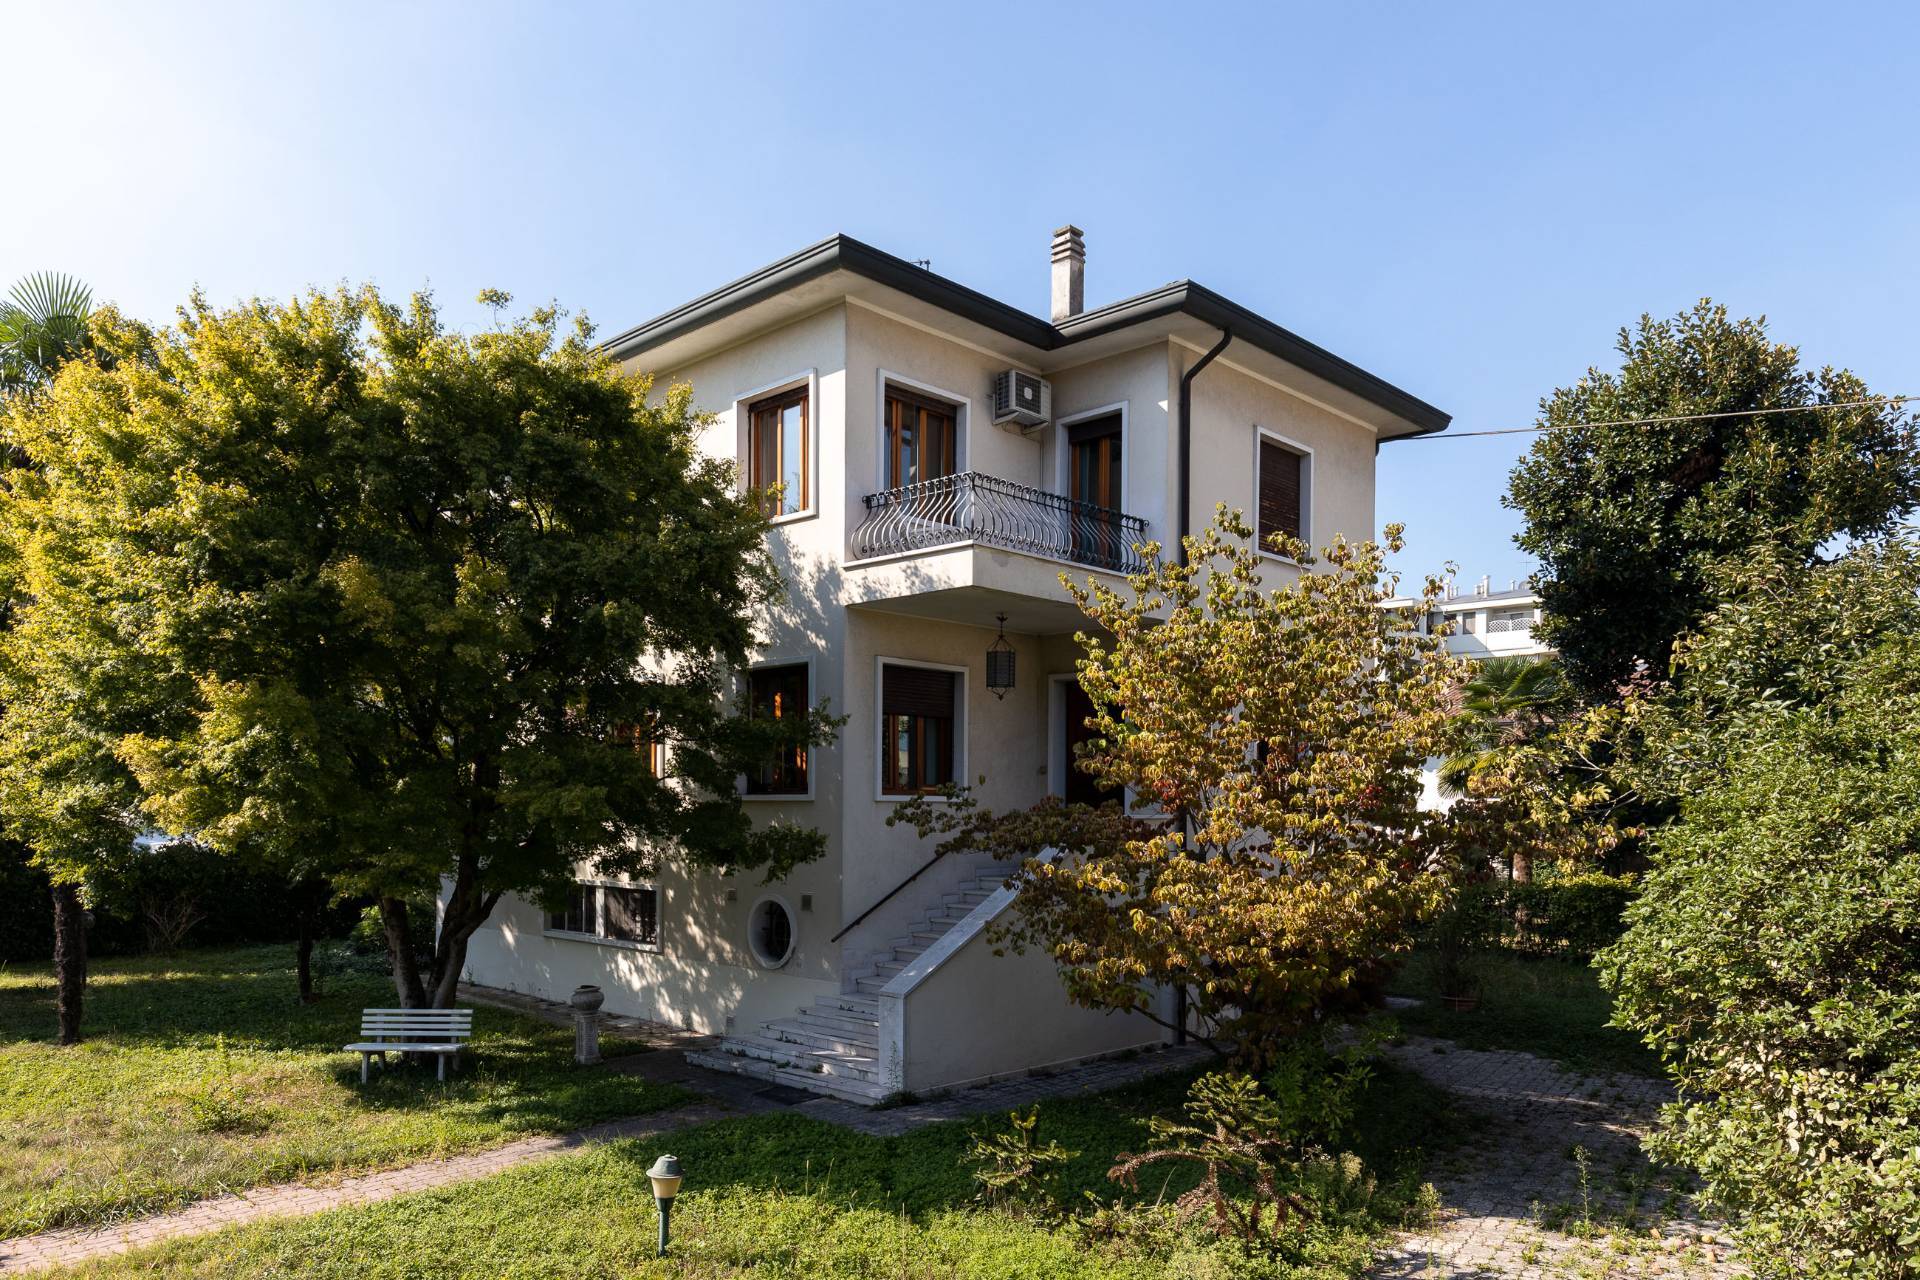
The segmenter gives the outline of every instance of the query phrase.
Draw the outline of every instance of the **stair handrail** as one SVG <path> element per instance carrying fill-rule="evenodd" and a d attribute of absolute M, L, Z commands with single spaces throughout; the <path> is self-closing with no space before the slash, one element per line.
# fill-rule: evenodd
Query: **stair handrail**
<path fill-rule="evenodd" d="M 829 940 L 829 944 L 838 942 L 871 915 L 944 857 L 947 850 L 938 851 L 926 862 L 863 911 Z"/>

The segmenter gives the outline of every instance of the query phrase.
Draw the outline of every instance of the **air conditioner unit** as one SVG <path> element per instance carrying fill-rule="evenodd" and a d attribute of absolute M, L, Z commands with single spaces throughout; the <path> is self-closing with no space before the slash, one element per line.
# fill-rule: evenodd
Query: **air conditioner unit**
<path fill-rule="evenodd" d="M 1016 370 L 1006 370 L 996 375 L 993 383 L 992 418 L 995 425 L 1020 430 L 1022 434 L 1031 435 L 1051 420 L 1051 388 L 1048 382 L 1034 375 Z"/>

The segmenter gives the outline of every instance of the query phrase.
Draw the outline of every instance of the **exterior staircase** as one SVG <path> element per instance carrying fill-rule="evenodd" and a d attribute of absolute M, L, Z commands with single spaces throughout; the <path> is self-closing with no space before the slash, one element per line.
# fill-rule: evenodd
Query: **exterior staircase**
<path fill-rule="evenodd" d="M 880 1103 L 886 1098 L 879 1052 L 879 991 L 1001 888 L 1009 874 L 1005 868 L 980 869 L 943 893 L 900 935 L 856 970 L 847 989 L 838 995 L 821 997 L 792 1016 L 762 1023 L 755 1034 L 729 1037 L 709 1050 L 689 1052 L 686 1059 L 697 1066 L 755 1077 L 865 1105 Z"/>

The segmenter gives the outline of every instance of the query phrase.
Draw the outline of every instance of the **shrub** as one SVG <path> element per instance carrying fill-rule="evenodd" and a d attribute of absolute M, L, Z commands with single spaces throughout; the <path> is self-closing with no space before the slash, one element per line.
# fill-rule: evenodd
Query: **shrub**
<path fill-rule="evenodd" d="M 1053 1140 L 1041 1145 L 1035 1136 L 1040 1112 L 1036 1104 L 1024 1116 L 1016 1110 L 1009 1115 L 1012 1131 L 993 1134 L 973 1134 L 962 1160 L 981 1189 L 981 1198 L 990 1205 L 1016 1207 L 1056 1218 L 1064 1213 L 1059 1183 L 1064 1168 L 1078 1153 L 1069 1151 Z"/>
<path fill-rule="evenodd" d="M 1844 577 L 1864 572 L 1857 552 L 1849 564 L 1776 584 L 1763 601 L 1767 630 L 1752 632 L 1757 616 L 1737 615 L 1716 623 L 1684 657 L 1683 687 L 1705 690 L 1654 715 L 1648 740 L 1658 768 L 1682 787 L 1680 817 L 1655 838 L 1655 862 L 1622 939 L 1598 958 L 1605 981 L 1617 992 L 1617 1018 L 1663 1054 L 1681 1090 L 1652 1143 L 1655 1155 L 1697 1167 L 1709 1199 L 1742 1221 L 1749 1262 L 1758 1276 L 1906 1280 L 1920 1271 L 1920 930 L 1920 639 L 1910 618 L 1920 568 L 1910 556 L 1866 576 L 1898 575 L 1891 634 L 1856 631 L 1875 592 L 1841 591 L 1817 614 L 1801 606 Z M 1767 673 L 1742 694 L 1748 669 Z M 1702 719 L 1706 696 L 1718 709 Z"/>
<path fill-rule="evenodd" d="M 1533 954 L 1589 956 L 1614 942 L 1625 928 L 1624 913 L 1638 891 L 1631 875 L 1616 876 L 1595 870 L 1547 869 L 1534 882 L 1491 882 L 1476 889 L 1497 919 L 1497 941 L 1508 948 Z"/>
<path fill-rule="evenodd" d="M 1352 1123 L 1358 1099 L 1373 1078 L 1366 1061 L 1378 1037 L 1364 1038 L 1333 1058 L 1317 1042 L 1303 1036 L 1278 1055 L 1263 1080 L 1239 1074 L 1210 1073 L 1195 1080 L 1184 1107 L 1186 1121 L 1155 1117 L 1149 1124 L 1154 1147 L 1139 1153 L 1122 1153 L 1107 1177 L 1137 1192 L 1141 1170 L 1158 1163 L 1189 1164 L 1200 1169 L 1200 1182 L 1174 1200 L 1173 1226 L 1182 1227 L 1204 1219 L 1219 1238 L 1274 1257 L 1298 1254 L 1307 1222 L 1330 1211 L 1338 1216 L 1365 1211 L 1375 1186 L 1356 1158 L 1332 1151 Z M 1090 1227 L 1096 1233 L 1121 1234 L 1147 1225 L 1122 1205 L 1096 1213 Z"/>
<path fill-rule="evenodd" d="M 296 930 L 286 880 L 188 842 L 174 842 L 144 850 L 89 887 L 89 951 L 101 955 L 121 955 L 291 940 Z M 45 962 L 52 954 L 51 911 L 46 873 L 26 863 L 24 849 L 0 844 L 0 961 Z M 318 936 L 344 936 L 359 912 L 359 903 L 351 902 L 325 909 L 315 923 Z"/>

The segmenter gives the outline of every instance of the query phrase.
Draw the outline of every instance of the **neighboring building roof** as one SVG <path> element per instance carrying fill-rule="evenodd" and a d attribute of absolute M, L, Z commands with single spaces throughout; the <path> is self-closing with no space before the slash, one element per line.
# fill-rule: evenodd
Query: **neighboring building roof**
<path fill-rule="evenodd" d="M 1412 435 L 1442 431 L 1451 421 L 1450 415 L 1201 285 L 1186 280 L 1071 317 L 1056 325 L 844 235 L 835 235 L 607 340 L 604 346 L 622 360 L 664 345 L 797 287 L 841 270 L 893 289 L 1042 352 L 1052 352 L 1168 316 L 1183 315 L 1213 328 L 1230 329 L 1235 337 L 1413 426 Z"/>
<path fill-rule="evenodd" d="M 1484 594 L 1463 593 L 1448 597 L 1440 597 L 1432 602 L 1434 607 L 1441 610 L 1472 610 L 1509 603 L 1537 602 L 1540 598 L 1537 591 L 1527 586 Z M 1407 595 L 1393 597 L 1383 602 L 1383 606 L 1397 608 L 1410 607 L 1420 602 L 1420 597 Z"/>
<path fill-rule="evenodd" d="M 1539 600 L 1538 594 L 1534 589 L 1524 587 L 1480 595 L 1465 593 L 1435 601 L 1439 608 L 1476 608 L 1491 603 L 1515 602 Z"/>

